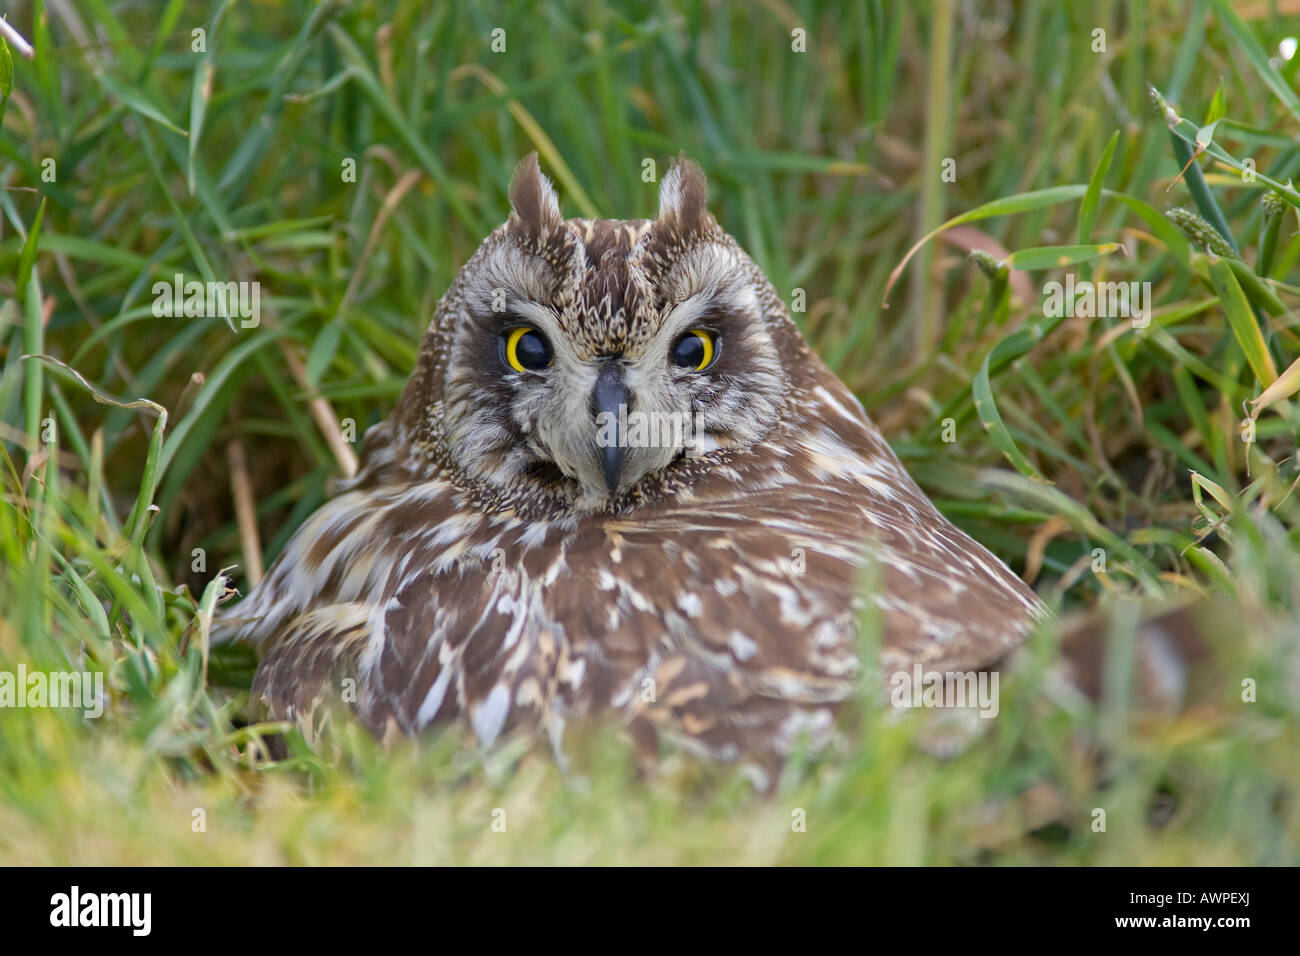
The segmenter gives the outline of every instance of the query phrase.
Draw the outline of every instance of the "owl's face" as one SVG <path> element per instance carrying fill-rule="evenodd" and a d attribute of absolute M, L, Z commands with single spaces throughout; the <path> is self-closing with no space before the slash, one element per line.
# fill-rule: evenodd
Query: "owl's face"
<path fill-rule="evenodd" d="M 542 490 L 580 510 L 601 510 L 629 497 L 646 479 L 723 450 L 743 449 L 760 440 L 775 424 L 790 387 L 779 341 L 797 332 L 764 276 L 705 209 L 705 180 L 695 165 L 685 161 L 669 171 L 661 186 L 659 216 L 654 220 L 563 220 L 555 193 L 531 156 L 522 163 L 509 188 L 513 211 L 463 268 L 442 306 L 440 360 L 444 365 L 441 394 L 429 414 L 441 416 L 441 436 L 454 466 L 472 481 Z"/>

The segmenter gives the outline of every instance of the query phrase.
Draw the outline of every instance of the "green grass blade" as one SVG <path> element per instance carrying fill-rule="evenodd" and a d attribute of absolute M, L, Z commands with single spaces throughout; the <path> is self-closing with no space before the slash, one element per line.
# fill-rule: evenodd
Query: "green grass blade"
<path fill-rule="evenodd" d="M 1214 257 L 1208 262 L 1209 276 L 1226 314 L 1235 339 L 1251 368 L 1262 385 L 1266 387 L 1274 382 L 1278 376 L 1277 371 L 1251 307 L 1228 261 L 1220 257 Z"/>

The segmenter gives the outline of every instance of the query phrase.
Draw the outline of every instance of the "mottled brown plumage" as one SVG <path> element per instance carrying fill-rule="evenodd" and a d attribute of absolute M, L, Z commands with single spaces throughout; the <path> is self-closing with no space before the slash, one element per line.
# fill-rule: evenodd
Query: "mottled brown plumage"
<path fill-rule="evenodd" d="M 260 585 L 224 621 L 227 632 L 255 643 L 262 655 L 253 691 L 277 714 L 304 720 L 322 694 L 337 697 L 341 678 L 356 678 L 359 716 L 378 733 L 413 733 L 463 717 L 485 746 L 515 728 L 544 730 L 560 749 L 566 721 L 583 714 L 630 728 L 645 747 L 671 741 L 714 758 L 742 761 L 767 775 L 802 737 L 818 745 L 830 733 L 833 710 L 860 686 L 857 622 L 865 600 L 880 610 L 884 668 L 979 669 L 1018 647 L 1041 607 L 1032 591 L 986 550 L 944 519 L 911 480 L 853 395 L 808 348 L 770 282 L 706 210 L 704 176 L 683 161 L 665 177 L 656 220 L 563 220 L 553 191 L 530 156 L 511 183 L 512 214 L 464 266 L 437 308 L 416 368 L 390 417 L 366 434 L 359 475 L 300 528 Z M 611 459 L 596 434 L 612 387 L 630 412 L 685 418 L 691 434 L 638 446 L 620 425 L 620 453 Z M 552 363 L 538 370 L 515 370 L 502 361 L 505 337 L 516 326 L 532 329 L 553 347 Z M 717 354 L 703 371 L 673 365 L 668 356 L 693 329 L 704 329 Z M 880 586 L 861 587 L 867 565 Z"/>

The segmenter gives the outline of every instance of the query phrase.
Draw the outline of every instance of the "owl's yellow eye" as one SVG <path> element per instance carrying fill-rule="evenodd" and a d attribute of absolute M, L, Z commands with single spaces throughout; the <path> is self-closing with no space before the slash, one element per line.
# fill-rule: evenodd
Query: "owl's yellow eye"
<path fill-rule="evenodd" d="M 713 333 L 703 329 L 692 329 L 679 338 L 670 351 L 671 361 L 677 366 L 700 371 L 712 364 L 716 353 L 716 339 Z"/>
<path fill-rule="evenodd" d="M 549 366 L 553 360 L 553 349 L 544 335 L 535 329 L 525 326 L 508 330 L 500 336 L 499 341 L 502 359 L 509 367 L 519 372 L 540 370 Z"/>

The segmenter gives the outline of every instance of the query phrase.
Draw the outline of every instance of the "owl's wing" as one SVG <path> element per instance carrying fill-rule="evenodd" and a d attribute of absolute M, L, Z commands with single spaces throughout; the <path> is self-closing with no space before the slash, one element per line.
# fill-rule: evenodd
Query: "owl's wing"
<path fill-rule="evenodd" d="M 309 731 L 316 725 L 318 709 L 330 699 L 341 702 L 357 699 L 346 681 L 355 675 L 355 664 L 369 638 L 372 607 L 362 601 L 327 605 L 289 617 L 281 626 L 269 632 L 262 642 L 263 650 L 250 692 L 253 699 L 264 705 L 272 718 L 298 721 Z"/>
<path fill-rule="evenodd" d="M 870 592 L 882 623 L 882 661 L 887 670 L 918 664 L 935 671 L 966 671 L 990 667 L 1021 644 L 1035 621 L 1049 612 L 1035 593 L 998 558 L 944 518 L 910 477 L 853 394 L 814 357 L 811 413 L 787 426 L 790 451 L 783 466 L 801 488 L 810 489 L 835 512 L 813 522 L 824 531 L 862 542 L 876 578 Z"/>
<path fill-rule="evenodd" d="M 411 733 L 464 716 L 485 746 L 519 723 L 544 725 L 558 739 L 563 715 L 577 698 L 586 664 L 570 655 L 563 625 L 549 618 L 542 597 L 563 570 L 563 526 L 524 520 L 512 512 L 487 515 L 448 481 L 437 478 L 425 482 L 356 488 L 328 502 L 298 530 L 255 591 L 218 621 L 218 635 L 255 644 L 260 658 L 252 693 L 273 715 L 308 722 L 317 704 L 326 697 L 353 702 L 364 721 L 378 734 Z"/>
<path fill-rule="evenodd" d="M 250 695 L 275 718 L 294 720 L 310 725 L 319 704 L 329 698 L 340 701 L 356 700 L 358 663 L 373 644 L 375 617 L 382 604 L 383 591 L 394 565 L 394 554 L 375 544 L 378 519 L 389 502 L 376 493 L 353 491 L 326 502 L 296 531 L 264 578 L 241 603 L 218 614 L 213 626 L 213 641 L 239 640 L 255 646 L 260 658 Z"/>
<path fill-rule="evenodd" d="M 876 624 L 884 676 L 919 665 L 926 671 L 965 672 L 990 668 L 1021 644 L 1044 608 L 1032 591 L 999 560 L 945 519 L 916 486 L 847 390 L 832 381 L 817 388 L 818 414 L 790 421 L 760 445 L 657 506 L 640 509 L 626 521 L 607 520 L 579 529 L 564 568 L 576 586 L 548 595 L 556 619 L 577 624 L 573 634 L 599 635 L 600 647 L 590 651 L 613 688 L 610 705 L 717 756 L 759 755 L 763 764 L 777 763 L 802 736 L 816 743 L 828 734 L 834 705 L 871 690 L 859 680 L 862 625 Z"/>
<path fill-rule="evenodd" d="M 576 654 L 590 658 L 610 689 L 608 704 L 632 720 L 718 758 L 747 758 L 762 772 L 772 771 L 801 741 L 815 749 L 829 738 L 837 705 L 872 691 L 863 680 L 861 633 L 868 621 L 877 623 L 885 689 L 890 673 L 920 663 L 926 671 L 969 671 L 989 667 L 1021 643 L 1039 607 L 1026 587 L 999 562 L 935 513 L 924 525 L 877 528 L 853 514 L 862 496 L 858 488 L 808 479 L 782 487 L 755 488 L 738 500 L 710 499 L 706 488 L 689 503 L 668 506 L 632 521 L 595 526 L 580 535 L 566 562 L 575 586 L 548 594 L 554 616 L 571 624 Z M 593 647 L 581 635 L 600 635 Z"/>

